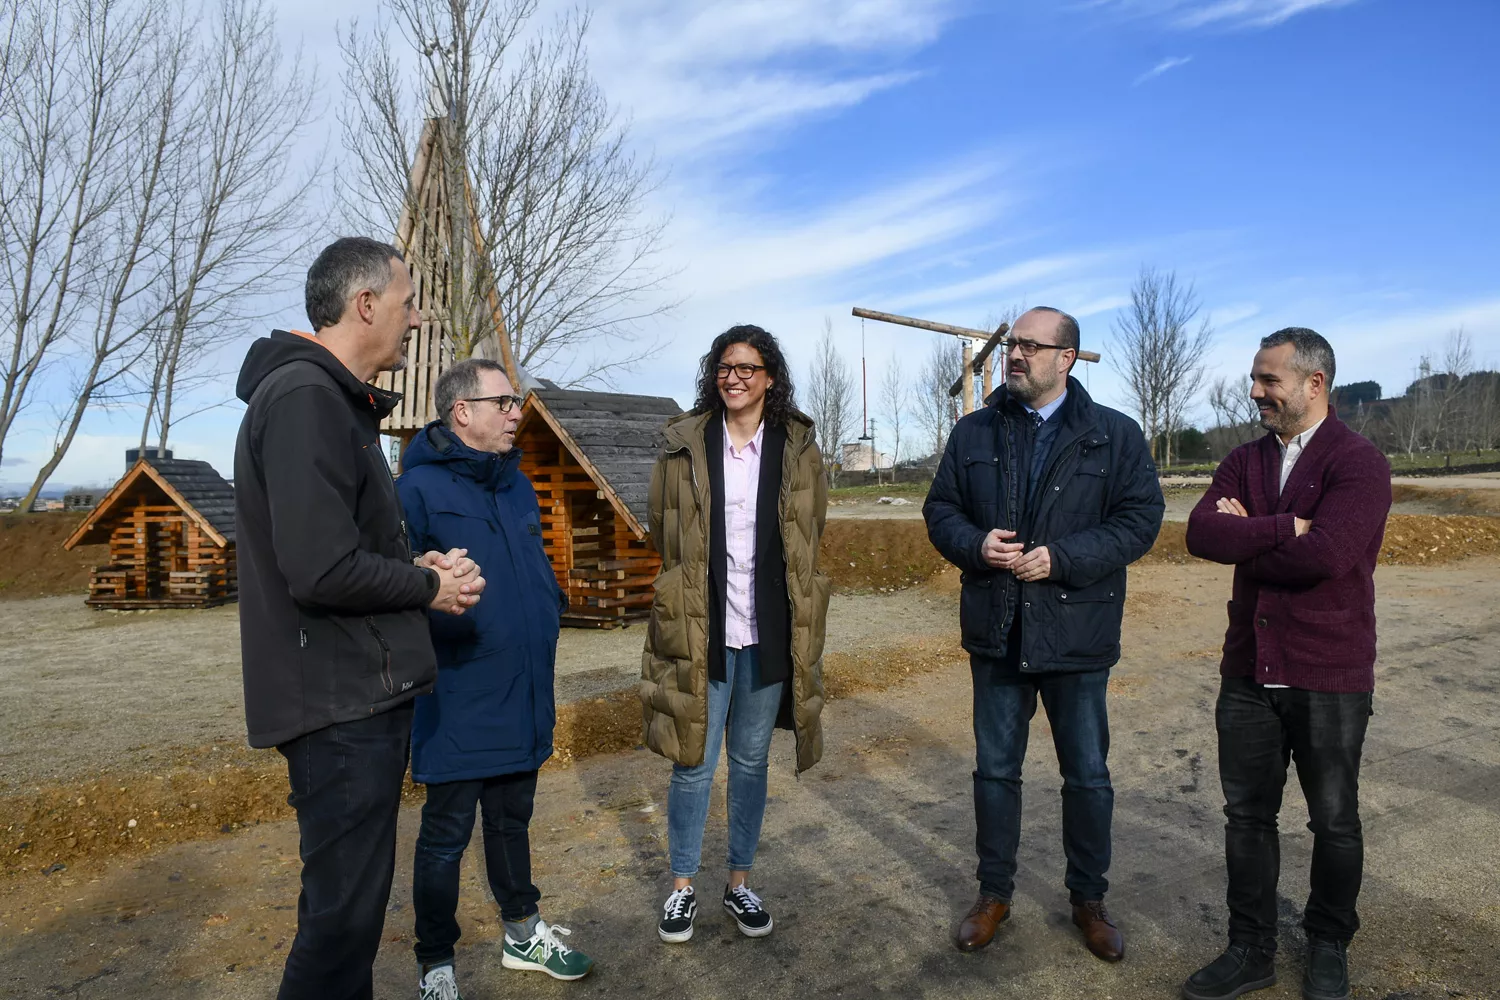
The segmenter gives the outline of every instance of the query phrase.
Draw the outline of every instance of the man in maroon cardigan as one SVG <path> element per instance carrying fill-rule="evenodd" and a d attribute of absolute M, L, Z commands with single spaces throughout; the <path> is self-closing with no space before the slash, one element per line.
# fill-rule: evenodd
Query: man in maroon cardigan
<path fill-rule="evenodd" d="M 1327 401 L 1335 372 L 1334 354 L 1326 339 L 1306 328 L 1285 328 L 1263 339 L 1253 365 L 1251 395 L 1270 434 L 1234 450 L 1218 467 L 1211 487 L 1189 517 L 1186 546 L 1196 556 L 1235 567 L 1216 712 L 1221 782 L 1225 799 L 1230 944 L 1224 954 L 1186 980 L 1182 995 L 1190 1000 L 1222 1000 L 1274 984 L 1279 860 L 1277 821 L 1289 760 L 1295 760 L 1314 835 L 1310 893 L 1303 920 L 1309 946 L 1302 995 L 1309 1000 L 1342 1000 L 1349 996 L 1346 949 L 1359 924 L 1355 906 L 1362 877 L 1363 847 L 1357 792 L 1360 757 L 1372 703 L 1376 649 L 1373 575 L 1391 502 L 1390 464 L 1372 444 L 1340 422 Z"/>

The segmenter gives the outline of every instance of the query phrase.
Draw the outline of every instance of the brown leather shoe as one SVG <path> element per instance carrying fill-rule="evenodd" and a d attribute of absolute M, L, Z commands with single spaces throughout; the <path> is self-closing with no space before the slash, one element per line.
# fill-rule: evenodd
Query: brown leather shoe
<path fill-rule="evenodd" d="M 1088 901 L 1072 905 L 1072 922 L 1082 930 L 1087 947 L 1096 957 L 1109 962 L 1118 962 L 1124 957 L 1125 947 L 1122 935 L 1109 916 L 1102 901 Z"/>
<path fill-rule="evenodd" d="M 1010 905 L 992 897 L 980 895 L 961 923 L 956 936 L 956 944 L 960 951 L 971 952 L 987 946 L 994 936 L 999 925 L 1009 918 Z"/>

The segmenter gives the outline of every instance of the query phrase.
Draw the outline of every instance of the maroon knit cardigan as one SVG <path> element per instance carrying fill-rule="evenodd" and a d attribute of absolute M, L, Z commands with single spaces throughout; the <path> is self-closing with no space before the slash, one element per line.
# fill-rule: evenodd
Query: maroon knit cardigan
<path fill-rule="evenodd" d="M 1330 413 L 1296 462 L 1284 492 L 1279 491 L 1281 452 L 1273 433 L 1233 450 L 1217 468 L 1211 487 L 1190 515 L 1186 539 L 1188 551 L 1199 558 L 1236 566 L 1220 674 L 1322 692 L 1372 692 L 1376 644 L 1373 575 L 1392 499 L 1389 463 L 1377 448 Z M 1250 517 L 1218 513 L 1215 503 L 1222 497 L 1238 498 Z M 1294 517 L 1312 520 L 1312 528 L 1302 537 L 1295 536 Z"/>

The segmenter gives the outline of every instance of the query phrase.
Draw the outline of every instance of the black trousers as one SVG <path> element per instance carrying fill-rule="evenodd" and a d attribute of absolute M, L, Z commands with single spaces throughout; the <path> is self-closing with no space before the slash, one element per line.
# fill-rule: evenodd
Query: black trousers
<path fill-rule="evenodd" d="M 372 966 L 379 947 L 394 870 L 398 810 L 406 768 L 413 709 L 410 703 L 386 713 L 332 726 L 297 738 L 277 747 L 286 759 L 292 791 L 287 801 L 296 809 L 303 867 L 298 909 L 298 929 L 286 962 L 278 1000 L 369 1000 L 373 995 Z"/>
<path fill-rule="evenodd" d="M 413 898 L 416 936 L 415 951 L 418 962 L 431 965 L 451 960 L 461 932 L 455 916 L 459 895 L 461 861 L 473 833 L 477 811 L 482 811 L 482 834 L 489 885 L 505 921 L 520 922 L 538 911 L 540 892 L 531 880 L 529 829 L 537 783 L 536 770 L 476 780 L 429 784 L 415 853 Z"/>
<path fill-rule="evenodd" d="M 1310 814 L 1309 828 L 1314 836 L 1309 895 L 1302 926 L 1309 936 L 1349 942 L 1360 925 L 1355 907 L 1362 880 L 1363 842 L 1358 807 L 1358 777 L 1362 748 L 1372 707 L 1371 693 L 1332 693 L 1263 687 L 1246 678 L 1223 678 L 1216 708 L 1221 782 L 1225 800 L 1230 941 L 1275 951 L 1279 865 L 1278 817 L 1289 761 L 1294 761 Z"/>

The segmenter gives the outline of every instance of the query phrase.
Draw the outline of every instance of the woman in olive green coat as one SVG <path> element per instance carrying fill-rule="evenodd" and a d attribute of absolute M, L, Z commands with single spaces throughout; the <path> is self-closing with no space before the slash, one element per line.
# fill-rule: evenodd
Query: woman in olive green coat
<path fill-rule="evenodd" d="M 794 730 L 798 773 L 815 765 L 822 753 L 820 715 L 825 696 L 820 672 L 830 583 L 818 569 L 818 551 L 826 514 L 826 480 L 812 422 L 794 407 L 790 372 L 776 339 L 758 326 L 736 326 L 717 337 L 702 360 L 695 408 L 667 423 L 664 448 L 653 473 L 650 495 L 651 535 L 663 565 L 656 584 L 639 688 L 648 746 L 675 763 L 668 798 L 668 830 L 674 889 L 665 904 L 658 935 L 669 944 L 691 939 L 697 903 L 691 881 L 698 871 L 711 784 L 721 746 L 728 740 L 729 877 L 723 901 L 743 933 L 756 938 L 771 933 L 774 924 L 762 901 L 745 883 L 757 848 L 766 796 L 767 759 L 773 727 Z"/>

